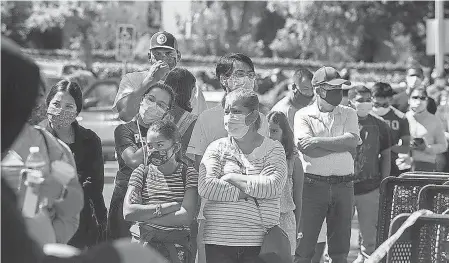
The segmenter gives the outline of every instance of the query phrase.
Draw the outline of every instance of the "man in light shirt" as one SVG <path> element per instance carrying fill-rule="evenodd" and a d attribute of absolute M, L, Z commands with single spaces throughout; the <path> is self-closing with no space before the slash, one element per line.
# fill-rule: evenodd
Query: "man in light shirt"
<path fill-rule="evenodd" d="M 196 168 L 198 168 L 204 153 L 209 144 L 216 140 L 228 136 L 223 123 L 224 114 L 224 110 L 221 104 L 217 106 L 207 110 L 200 114 L 193 130 L 189 145 L 187 149 L 187 154 L 192 158 L 194 157 Z M 239 88 L 255 90 L 255 77 L 254 66 L 250 58 L 243 54 L 237 53 L 232 53 L 223 56 L 219 60 L 216 67 L 216 76 L 220 82 L 220 86 L 228 93 Z M 260 113 L 262 122 L 259 131 L 261 135 L 268 135 L 268 125 L 265 116 Z"/>
<path fill-rule="evenodd" d="M 302 236 L 299 241 L 295 256 L 295 263 L 311 262 L 323 222 L 326 217 L 327 223 L 328 251 L 333 263 L 346 262 L 350 247 L 351 223 L 354 198 L 353 186 L 354 172 L 354 162 L 351 152 L 355 152 L 357 144 L 360 139 L 357 115 L 354 109 L 340 105 L 342 97 L 342 84 L 350 85 L 349 81 L 342 79 L 336 70 L 331 67 L 322 67 L 315 72 L 311 82 L 316 94 L 316 102 L 298 111 L 295 116 L 294 125 L 294 134 L 303 164 L 305 174 L 303 196 L 302 219 L 300 229 Z"/>
<path fill-rule="evenodd" d="M 308 69 L 302 68 L 298 68 L 294 74 L 291 80 L 292 82 L 289 93 L 282 99 L 274 105 L 271 111 L 278 111 L 283 112 L 286 116 L 288 120 L 290 126 L 293 130 L 293 125 L 294 117 L 297 111 L 311 103 L 313 99 L 313 89 L 311 84 L 311 80 L 313 75 Z"/>
<path fill-rule="evenodd" d="M 164 31 L 155 33 L 151 38 L 150 43 L 150 49 L 148 54 L 151 65 L 150 70 L 129 73 L 123 76 L 112 108 L 119 113 L 120 119 L 127 122 L 132 120 L 137 114 L 141 100 L 146 91 L 157 82 L 164 81 L 169 71 L 176 67 L 181 58 L 181 54 L 178 50 L 178 46 L 176 38 L 170 33 Z M 195 87 L 192 93 L 191 104 L 193 109 L 192 113 L 198 115 L 207 108 L 203 93 L 199 88 Z"/>

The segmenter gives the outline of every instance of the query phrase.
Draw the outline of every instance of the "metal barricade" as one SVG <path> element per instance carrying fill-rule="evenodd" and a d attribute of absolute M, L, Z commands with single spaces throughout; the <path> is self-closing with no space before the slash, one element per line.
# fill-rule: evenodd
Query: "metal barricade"
<path fill-rule="evenodd" d="M 438 214 L 442 214 L 449 209 L 449 185 L 427 185 L 422 188 L 419 193 L 418 197 L 419 209 L 426 209 Z"/>
<path fill-rule="evenodd" d="M 419 177 L 400 178 L 402 177 L 387 177 L 382 181 L 380 189 L 379 210 L 377 232 L 377 247 L 385 241 L 388 237 L 388 232 L 392 219 L 398 215 L 404 213 L 412 213 L 418 210 L 418 197 L 420 189 L 429 184 L 441 185 L 447 181 L 447 178 L 443 177 L 436 177 L 426 178 L 417 176 Z"/>
<path fill-rule="evenodd" d="M 443 215 L 433 214 L 431 215 L 420 216 L 413 225 L 408 228 L 392 246 L 387 255 L 387 263 L 438 263 L 449 262 L 449 215 Z M 389 236 L 393 235 L 402 225 L 410 215 L 409 213 L 399 215 L 393 219 L 389 232 Z"/>
<path fill-rule="evenodd" d="M 400 176 L 399 174 L 399 178 L 433 178 L 440 179 L 438 178 L 449 180 L 449 173 L 437 172 L 407 172 L 406 173 L 402 173 Z"/>

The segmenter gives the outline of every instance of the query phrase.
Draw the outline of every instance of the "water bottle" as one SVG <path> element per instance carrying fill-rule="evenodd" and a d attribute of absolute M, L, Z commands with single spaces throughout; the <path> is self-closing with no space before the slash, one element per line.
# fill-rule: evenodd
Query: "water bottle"
<path fill-rule="evenodd" d="M 40 152 L 39 147 L 30 147 L 30 153 L 26 160 L 25 164 L 26 170 L 26 182 L 29 184 L 26 188 L 25 193 L 22 210 L 23 215 L 26 217 L 34 217 L 37 213 L 39 209 L 39 203 L 40 199 L 38 194 L 34 193 L 33 188 L 29 183 L 35 184 L 39 184 L 43 182 L 43 170 L 45 166 L 45 160 L 43 156 Z"/>

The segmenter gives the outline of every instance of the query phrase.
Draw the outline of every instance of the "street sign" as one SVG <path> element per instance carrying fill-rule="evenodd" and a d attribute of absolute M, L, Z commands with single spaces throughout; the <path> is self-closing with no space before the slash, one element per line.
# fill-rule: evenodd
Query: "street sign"
<path fill-rule="evenodd" d="M 426 22 L 426 54 L 429 55 L 435 55 L 436 51 L 436 36 L 437 32 L 436 21 L 435 19 L 428 19 Z M 444 54 L 449 54 L 449 19 L 445 19 L 444 22 L 444 37 L 445 35 L 444 44 Z"/>
<path fill-rule="evenodd" d="M 124 62 L 130 61 L 134 59 L 134 51 L 136 44 L 136 30 L 134 25 L 128 24 L 119 24 L 116 31 L 116 60 Z"/>

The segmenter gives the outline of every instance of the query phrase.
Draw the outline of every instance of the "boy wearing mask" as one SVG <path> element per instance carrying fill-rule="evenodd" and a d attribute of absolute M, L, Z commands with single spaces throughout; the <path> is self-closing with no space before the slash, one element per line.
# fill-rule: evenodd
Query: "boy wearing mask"
<path fill-rule="evenodd" d="M 406 89 L 405 91 L 398 94 L 393 97 L 392 105 L 399 110 L 404 113 L 408 111 L 409 106 L 408 101 L 411 90 L 422 85 L 424 80 L 424 75 L 423 70 L 419 67 L 413 67 L 415 68 L 411 68 L 407 71 L 406 82 Z"/>
<path fill-rule="evenodd" d="M 393 90 L 389 84 L 381 82 L 376 82 L 372 88 L 373 106 L 372 112 L 376 115 L 380 117 L 389 125 L 391 134 L 391 141 L 393 145 L 391 148 L 391 169 L 390 176 L 398 176 L 406 170 L 400 170 L 396 163 L 396 159 L 398 159 L 398 154 L 409 154 L 410 148 L 410 135 L 409 124 L 405 114 L 393 107 L 391 105 L 393 94 Z"/>
<path fill-rule="evenodd" d="M 375 249 L 376 241 L 379 194 L 379 187 L 382 180 L 390 174 L 390 164 L 391 160 L 390 153 L 391 142 L 390 137 L 390 130 L 387 124 L 380 118 L 371 114 L 372 104 L 371 91 L 364 86 L 356 86 L 354 89 L 354 96 L 351 101 L 357 111 L 360 134 L 360 139 L 355 159 L 355 179 L 354 184 L 355 206 L 357 210 L 361 234 L 363 239 L 362 243 L 361 254 L 359 254 L 359 260 L 361 260 L 363 254 L 370 255 Z M 354 261 L 358 263 L 364 261 Z"/>

